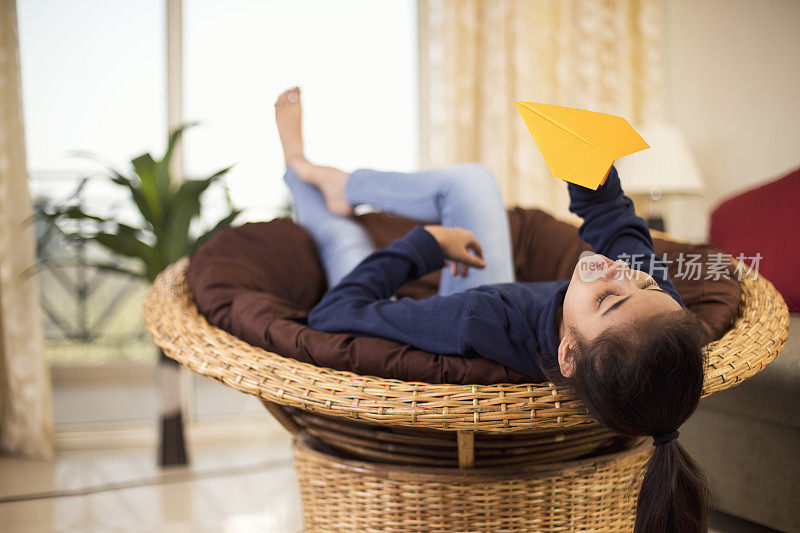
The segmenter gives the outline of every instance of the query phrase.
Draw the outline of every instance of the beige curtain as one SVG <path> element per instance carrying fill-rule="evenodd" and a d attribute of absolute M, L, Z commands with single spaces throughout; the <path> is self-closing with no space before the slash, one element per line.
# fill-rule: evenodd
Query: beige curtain
<path fill-rule="evenodd" d="M 468 161 L 479 161 L 495 173 L 507 205 L 541 207 L 559 216 L 568 216 L 568 196 L 563 182 L 552 177 L 513 103 L 514 99 L 589 109 L 623 116 L 633 124 L 660 119 L 663 112 L 662 7 L 660 0 L 419 0 L 421 142 L 420 151 L 423 166 L 432 167 Z"/>
<path fill-rule="evenodd" d="M 0 452 L 42 459 L 53 457 L 54 442 L 49 372 L 43 357 L 43 333 L 37 278 L 22 274 L 35 261 L 34 227 L 23 222 L 32 212 L 27 183 L 27 170 L 22 117 L 17 20 L 15 0 L 0 0 Z"/>

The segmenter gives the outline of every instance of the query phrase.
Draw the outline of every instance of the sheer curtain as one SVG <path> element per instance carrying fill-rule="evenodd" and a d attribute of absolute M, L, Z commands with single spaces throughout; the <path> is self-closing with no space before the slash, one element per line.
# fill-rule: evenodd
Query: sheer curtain
<path fill-rule="evenodd" d="M 489 2 L 478 0 L 419 0 L 421 156 L 422 166 L 437 166 L 466 161 L 482 162 L 495 173 L 507 204 L 543 208 L 558 216 L 568 216 L 568 196 L 563 182 L 553 179 L 513 103 L 515 99 L 590 109 L 623 116 L 634 124 L 660 119 L 663 112 L 663 65 L 662 4 L 660 0 L 501 0 Z"/>
<path fill-rule="evenodd" d="M 49 372 L 43 357 L 43 328 L 37 279 L 23 273 L 35 260 L 34 226 L 25 224 L 32 211 L 28 187 L 22 115 L 16 5 L 15 0 L 0 0 L 0 452 L 41 459 L 52 458 L 54 451 L 52 412 Z"/>

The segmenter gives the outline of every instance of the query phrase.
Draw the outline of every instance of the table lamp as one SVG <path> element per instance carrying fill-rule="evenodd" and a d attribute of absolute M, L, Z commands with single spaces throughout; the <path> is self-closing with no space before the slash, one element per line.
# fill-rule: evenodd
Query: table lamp
<path fill-rule="evenodd" d="M 641 206 L 643 200 L 647 199 L 648 207 L 646 220 L 649 228 L 664 231 L 665 227 L 660 205 L 661 198 L 666 194 L 697 194 L 703 191 L 703 181 L 696 163 L 680 130 L 674 126 L 660 123 L 654 123 L 635 127 L 636 131 L 652 147 L 618 159 L 614 164 L 618 171 L 623 189 L 633 200 L 635 205 Z"/>

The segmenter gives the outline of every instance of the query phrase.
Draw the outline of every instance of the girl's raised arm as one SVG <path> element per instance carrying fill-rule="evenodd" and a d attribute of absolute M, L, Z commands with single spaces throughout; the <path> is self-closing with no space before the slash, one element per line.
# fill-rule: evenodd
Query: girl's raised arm
<path fill-rule="evenodd" d="M 624 195 L 616 168 L 612 165 L 605 183 L 595 191 L 572 183 L 567 183 L 570 196 L 570 211 L 584 219 L 579 229 L 579 236 L 591 245 L 595 251 L 612 259 L 622 259 L 629 263 L 632 268 L 649 273 L 658 283 L 660 287 L 671 294 L 676 301 L 683 303 L 667 273 L 666 264 L 655 253 L 651 234 L 644 220 L 636 215 L 632 201 Z"/>

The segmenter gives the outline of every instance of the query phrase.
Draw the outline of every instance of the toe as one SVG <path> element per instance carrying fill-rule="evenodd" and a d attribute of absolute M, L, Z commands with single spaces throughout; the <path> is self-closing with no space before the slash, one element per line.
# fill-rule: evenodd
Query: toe
<path fill-rule="evenodd" d="M 290 90 L 288 90 L 281 93 L 275 101 L 275 105 L 276 109 L 280 109 L 286 103 L 291 101 L 291 97 Z"/>

